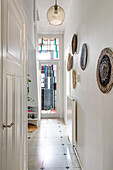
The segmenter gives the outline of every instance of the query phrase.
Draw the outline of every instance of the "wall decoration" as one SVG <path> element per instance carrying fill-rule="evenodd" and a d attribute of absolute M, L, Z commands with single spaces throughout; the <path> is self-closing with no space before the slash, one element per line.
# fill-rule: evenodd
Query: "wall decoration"
<path fill-rule="evenodd" d="M 78 35 L 74 34 L 72 40 L 72 54 L 74 54 L 76 52 L 77 48 L 77 36 Z"/>
<path fill-rule="evenodd" d="M 76 73 L 74 69 L 72 72 L 72 80 L 73 88 L 75 88 L 76 84 Z"/>
<path fill-rule="evenodd" d="M 87 58 L 88 54 L 87 45 L 85 43 L 82 45 L 82 49 L 80 61 L 80 65 L 82 70 L 85 70 L 87 62 Z"/>
<path fill-rule="evenodd" d="M 70 53 L 69 52 L 68 56 L 67 69 L 67 71 L 70 71 L 72 69 L 73 65 L 73 55 L 72 57 Z"/>
<path fill-rule="evenodd" d="M 97 82 L 100 89 L 103 93 L 107 93 L 112 89 L 113 83 L 113 79 L 112 81 L 113 75 L 113 53 L 111 49 L 107 48 L 106 48 L 104 49 L 103 49 L 100 55 L 98 60 L 97 71 Z"/>

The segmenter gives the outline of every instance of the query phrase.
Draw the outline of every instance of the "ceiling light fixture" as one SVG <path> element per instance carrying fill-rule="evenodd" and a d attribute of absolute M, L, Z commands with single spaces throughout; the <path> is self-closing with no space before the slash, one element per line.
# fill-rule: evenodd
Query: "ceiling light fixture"
<path fill-rule="evenodd" d="M 57 0 L 55 0 L 55 5 L 51 6 L 48 11 L 47 14 L 47 18 L 50 24 L 56 26 L 61 25 L 63 22 L 65 18 L 65 13 L 62 7 L 58 6 L 57 4 Z"/>

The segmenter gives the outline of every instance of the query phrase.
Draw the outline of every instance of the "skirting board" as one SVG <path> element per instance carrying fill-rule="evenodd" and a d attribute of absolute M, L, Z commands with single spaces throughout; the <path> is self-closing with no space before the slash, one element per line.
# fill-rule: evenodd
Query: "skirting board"
<path fill-rule="evenodd" d="M 76 148 L 74 147 L 73 147 L 75 154 L 80 165 L 81 170 L 84 170 L 82 164 L 78 153 Z"/>

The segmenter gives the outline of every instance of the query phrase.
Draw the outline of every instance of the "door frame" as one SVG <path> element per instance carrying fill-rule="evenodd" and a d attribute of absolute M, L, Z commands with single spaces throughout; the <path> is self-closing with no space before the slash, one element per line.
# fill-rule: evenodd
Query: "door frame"
<path fill-rule="evenodd" d="M 59 65 L 60 67 L 60 62 L 56 60 L 40 60 L 39 63 L 39 71 L 41 75 L 41 65 L 44 64 L 46 65 L 47 64 L 53 65 L 52 64 L 54 65 L 54 63 L 57 67 L 57 101 L 56 105 L 57 103 L 56 109 L 57 107 L 57 113 L 55 114 L 42 114 L 40 110 L 40 112 L 41 116 L 39 117 L 46 118 L 55 118 L 60 117 L 60 101 L 59 103 L 60 99 L 60 94 L 59 96 L 60 92 L 59 88 L 60 86 L 59 87 L 60 78 L 59 74 L 60 75 L 59 67 L 60 69 Z M 40 79 L 39 82 L 40 80 L 39 84 L 40 92 L 41 90 L 41 77 L 40 75 Z M 41 91 L 40 93 L 40 102 L 41 100 Z M 40 109 L 41 107 L 41 101 L 40 103 Z"/>
<path fill-rule="evenodd" d="M 38 34 L 37 37 L 37 41 L 39 37 L 40 38 L 59 38 L 60 42 L 59 50 L 60 48 L 59 55 L 59 59 L 57 60 L 51 60 L 51 61 L 58 62 L 59 62 L 59 97 L 60 95 L 59 104 L 59 116 L 60 118 L 64 118 L 64 91 L 63 87 L 64 81 L 64 46 L 63 41 L 64 43 L 64 38 L 63 34 L 59 33 L 60 34 L 51 34 L 45 33 L 47 34 Z M 40 76 L 39 63 L 42 62 L 43 60 L 39 60 L 38 55 L 38 51 L 37 52 L 37 63 L 38 67 L 36 68 L 38 68 L 37 72 L 38 88 L 38 97 L 41 101 L 40 95 L 41 91 L 39 90 L 42 89 L 38 86 L 40 86 L 40 81 L 39 83 L 40 79 L 39 81 Z M 41 113 L 41 107 L 40 109 L 41 104 L 39 103 L 41 103 L 38 99 L 38 112 Z M 50 60 L 44 60 L 46 62 L 47 62 Z M 39 115 L 39 122 L 40 120 L 40 113 Z M 38 50 L 38 48 L 36 49 Z"/>
<path fill-rule="evenodd" d="M 21 0 L 13 0 L 14 3 L 18 11 L 21 16 L 21 17 L 23 24 L 23 28 L 22 43 L 22 52 L 24 60 L 23 61 L 23 110 L 22 127 L 22 136 L 23 150 L 22 155 L 23 159 L 22 166 L 22 170 L 24 170 L 28 169 L 28 159 L 27 142 L 27 113 L 26 115 L 27 111 L 27 18 L 22 5 L 20 1 Z M 3 123 L 3 101 L 2 103 L 3 95 L 3 67 L 1 67 L 1 65 L 3 66 L 3 39 L 2 34 L 4 30 L 3 29 L 3 9 L 2 11 L 3 7 L 4 0 L 0 0 L 0 24 L 1 22 L 0 28 L 0 140 L 0 151 L 1 149 L 0 156 L 0 169 L 2 169 L 3 165 L 3 156 L 2 152 L 3 140 L 3 127 L 2 129 Z M 1 142 L 2 140 L 2 144 Z"/>

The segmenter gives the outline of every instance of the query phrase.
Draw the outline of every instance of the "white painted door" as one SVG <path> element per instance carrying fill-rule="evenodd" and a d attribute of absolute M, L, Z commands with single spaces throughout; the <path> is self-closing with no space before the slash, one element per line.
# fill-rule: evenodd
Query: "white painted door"
<path fill-rule="evenodd" d="M 23 138 L 24 138 L 23 132 L 24 128 L 24 102 L 25 97 L 24 94 L 24 88 L 25 82 L 24 80 L 25 76 L 25 72 L 24 71 L 26 63 L 25 62 L 25 24 L 24 15 L 22 10 L 21 5 L 18 0 L 2 0 L 2 31 L 3 65 L 3 88 L 3 122 L 4 126 L 3 133 L 2 159 L 2 170 L 23 170 L 23 154 L 24 156 L 23 150 L 24 142 Z"/>

